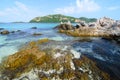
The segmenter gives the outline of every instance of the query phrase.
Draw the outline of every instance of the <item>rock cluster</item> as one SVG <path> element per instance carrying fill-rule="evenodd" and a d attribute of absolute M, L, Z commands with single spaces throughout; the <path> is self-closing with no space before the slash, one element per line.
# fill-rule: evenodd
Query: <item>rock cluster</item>
<path fill-rule="evenodd" d="M 63 24 L 58 25 L 57 27 L 59 30 L 59 32 L 69 34 L 67 35 L 76 36 L 97 36 L 108 37 L 112 35 L 114 36 L 115 35 L 120 36 L 120 21 L 116 21 L 112 19 L 105 17 L 98 19 L 96 22 L 88 23 L 83 22 L 85 21 L 81 21 L 75 26 L 70 29 L 67 29 L 62 27 L 66 24 L 63 25 Z M 70 27 L 71 27 L 71 25 L 67 25 L 67 28 Z"/>

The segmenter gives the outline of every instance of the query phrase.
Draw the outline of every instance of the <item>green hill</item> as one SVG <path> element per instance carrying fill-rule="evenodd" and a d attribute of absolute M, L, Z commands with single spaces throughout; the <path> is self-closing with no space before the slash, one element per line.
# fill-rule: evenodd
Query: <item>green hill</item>
<path fill-rule="evenodd" d="M 82 21 L 89 22 L 93 22 L 97 20 L 94 18 L 89 18 L 91 19 L 83 17 L 79 18 L 71 17 L 72 16 L 67 16 L 59 14 L 55 14 L 53 15 L 49 15 L 41 17 L 36 17 L 29 21 L 32 23 L 35 23 L 33 22 L 38 23 L 54 23 L 67 22 L 69 21 L 75 23 L 73 22 L 78 22 L 82 20 Z"/>
<path fill-rule="evenodd" d="M 87 23 L 92 22 L 96 22 L 98 20 L 96 18 L 92 18 L 80 17 L 79 19 L 86 22 Z"/>
<path fill-rule="evenodd" d="M 52 23 L 57 22 L 67 22 L 68 21 L 75 22 L 76 19 L 78 19 L 70 16 L 67 16 L 59 14 L 54 14 L 56 15 L 49 15 L 41 17 L 37 17 L 31 20 L 30 22 L 51 22 L 49 23 L 54 22 Z"/>

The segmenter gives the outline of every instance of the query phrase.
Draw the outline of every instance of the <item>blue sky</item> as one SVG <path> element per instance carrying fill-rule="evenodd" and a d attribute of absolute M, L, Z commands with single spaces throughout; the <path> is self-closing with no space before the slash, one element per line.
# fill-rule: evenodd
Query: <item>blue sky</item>
<path fill-rule="evenodd" d="M 100 18 L 106 16 L 115 19 L 120 20 L 120 0 L 58 0 L 60 1 L 56 0 L 1 0 L 0 3 L 0 22 L 9 22 L 20 21 L 24 21 L 26 22 L 30 20 L 35 17 L 40 16 L 44 16 L 50 14 L 62 14 L 71 16 L 76 17 L 87 17 L 92 18 L 92 17 L 96 18 Z"/>

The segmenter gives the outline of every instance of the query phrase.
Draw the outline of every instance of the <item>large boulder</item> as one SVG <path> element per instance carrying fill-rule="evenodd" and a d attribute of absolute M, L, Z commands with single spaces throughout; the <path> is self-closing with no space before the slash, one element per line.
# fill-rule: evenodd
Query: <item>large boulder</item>
<path fill-rule="evenodd" d="M 112 27 L 112 26 L 115 22 L 116 21 L 110 18 L 104 17 L 102 18 L 101 18 L 96 22 L 102 27 Z"/>
<path fill-rule="evenodd" d="M 5 35 L 11 33 L 7 30 L 4 30 L 0 32 L 1 34 Z"/>
<path fill-rule="evenodd" d="M 53 29 L 56 29 L 61 30 L 59 29 L 64 30 L 70 30 L 74 29 L 73 25 L 69 24 L 61 24 L 57 26 Z"/>

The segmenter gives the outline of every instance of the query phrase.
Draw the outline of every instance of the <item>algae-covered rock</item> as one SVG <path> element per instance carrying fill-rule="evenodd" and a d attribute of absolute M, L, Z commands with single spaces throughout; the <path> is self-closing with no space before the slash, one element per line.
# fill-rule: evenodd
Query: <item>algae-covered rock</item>
<path fill-rule="evenodd" d="M 2 32 L 1 30 L 1 34 L 5 35 L 11 33 L 7 30 L 3 30 Z"/>
<path fill-rule="evenodd" d="M 8 58 L 4 60 L 0 68 L 2 69 L 0 72 L 0 79 L 4 80 L 8 79 L 9 80 L 24 80 L 22 79 L 31 80 L 55 80 L 53 79 L 60 80 L 110 80 L 109 75 L 106 73 L 100 70 L 96 65 L 96 63 L 84 56 L 79 55 L 82 53 L 78 53 L 71 48 L 70 45 L 65 46 L 65 43 L 64 45 L 60 43 L 55 41 L 51 41 L 47 39 L 41 39 L 43 40 L 34 41 L 30 42 L 19 51 L 16 53 L 7 57 Z M 51 42 L 54 43 L 55 46 L 48 46 Z M 45 47 L 41 49 L 42 46 L 44 46 Z M 75 57 L 78 56 L 80 57 Z M 76 53 L 78 54 L 75 54 Z"/>

